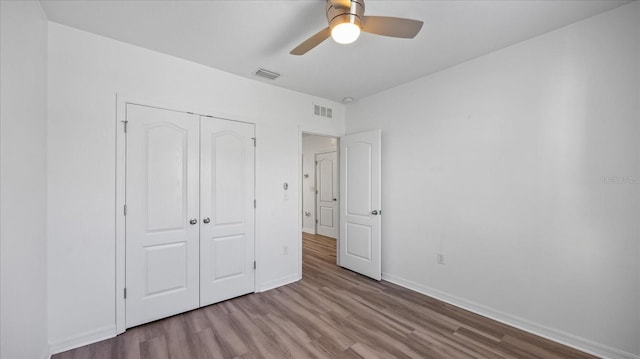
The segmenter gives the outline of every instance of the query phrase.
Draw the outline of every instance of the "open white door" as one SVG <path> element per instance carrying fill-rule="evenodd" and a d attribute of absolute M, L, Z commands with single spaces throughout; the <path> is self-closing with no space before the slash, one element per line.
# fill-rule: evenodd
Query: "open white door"
<path fill-rule="evenodd" d="M 339 265 L 377 280 L 381 280 L 381 130 L 372 131 L 349 135 L 340 138 L 340 186 L 341 190 L 340 215 Z"/>
<path fill-rule="evenodd" d="M 204 306 L 241 295 L 254 292 L 254 150 L 254 126 L 250 124 L 205 117 L 201 117 L 201 218 L 200 273 L 201 278 L 200 295 L 200 305 Z"/>
<path fill-rule="evenodd" d="M 316 217 L 317 219 L 316 232 L 321 235 L 333 238 L 337 238 L 338 232 L 338 182 L 337 153 L 331 152 L 316 154 L 315 160 L 316 164 Z"/>
<path fill-rule="evenodd" d="M 128 104 L 127 109 L 126 210 L 126 328 L 193 309 L 199 306 L 199 228 L 197 219 L 199 215 L 199 117 L 186 113 Z"/>

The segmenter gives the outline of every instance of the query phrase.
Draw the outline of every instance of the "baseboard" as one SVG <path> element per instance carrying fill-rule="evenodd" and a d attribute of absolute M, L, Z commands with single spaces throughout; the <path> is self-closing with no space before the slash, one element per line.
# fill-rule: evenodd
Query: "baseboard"
<path fill-rule="evenodd" d="M 51 354 L 55 354 L 97 342 L 103 340 L 115 337 L 116 335 L 116 330 L 115 326 L 110 326 L 106 327 L 100 328 L 76 335 L 67 339 L 49 344 L 49 351 Z"/>
<path fill-rule="evenodd" d="M 314 235 L 317 234 L 314 232 L 316 231 L 312 229 L 302 228 L 302 232 Z"/>
<path fill-rule="evenodd" d="M 51 358 L 51 354 L 49 346 L 48 345 L 43 349 L 43 353 L 42 353 L 39 358 L 44 359 L 49 359 Z"/>
<path fill-rule="evenodd" d="M 55 354 L 107 339 L 112 338 L 116 336 L 116 326 L 108 326 L 80 334 L 67 339 L 49 344 L 49 351 L 51 354 Z M 274 280 L 265 283 L 261 285 L 257 292 L 263 292 L 272 289 L 298 281 L 302 278 L 300 276 L 297 272 L 290 275 Z M 48 355 L 43 358 L 49 358 L 51 355 Z"/>
<path fill-rule="evenodd" d="M 284 277 L 264 283 L 259 288 L 258 292 L 263 292 L 282 286 L 296 282 L 300 280 L 301 276 L 297 273 L 289 275 Z"/>
<path fill-rule="evenodd" d="M 384 280 L 461 308 L 522 330 L 559 343 L 600 357 L 612 359 L 640 359 L 640 356 L 617 349 L 583 338 L 555 329 L 544 326 L 519 317 L 508 314 L 449 294 L 387 273 L 382 273 L 382 279 Z"/>

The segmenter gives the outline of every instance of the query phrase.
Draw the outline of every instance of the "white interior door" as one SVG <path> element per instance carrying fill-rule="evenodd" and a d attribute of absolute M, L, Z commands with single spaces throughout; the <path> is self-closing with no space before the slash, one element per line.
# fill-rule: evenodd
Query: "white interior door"
<path fill-rule="evenodd" d="M 336 239 L 338 232 L 338 174 L 337 155 L 335 151 L 326 153 L 316 154 L 316 218 L 317 222 L 316 227 L 316 232 L 321 235 L 327 236 Z"/>
<path fill-rule="evenodd" d="M 201 209 L 200 273 L 201 277 L 200 304 L 204 306 L 254 291 L 254 143 L 254 126 L 250 124 L 205 117 L 201 117 Z"/>
<path fill-rule="evenodd" d="M 340 186 L 342 195 L 340 205 L 339 265 L 377 280 L 381 280 L 381 130 L 375 130 L 346 136 L 340 138 Z"/>
<path fill-rule="evenodd" d="M 199 196 L 198 174 L 199 170 L 199 122 L 197 116 L 173 111 L 128 104 L 126 108 L 127 113 L 126 200 L 126 328 L 196 308 L 199 304 L 199 228 L 197 224 Z"/>

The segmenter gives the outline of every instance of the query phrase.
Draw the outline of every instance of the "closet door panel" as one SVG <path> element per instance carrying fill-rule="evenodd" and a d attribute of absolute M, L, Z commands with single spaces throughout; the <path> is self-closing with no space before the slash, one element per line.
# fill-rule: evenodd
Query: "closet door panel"
<path fill-rule="evenodd" d="M 254 291 L 254 144 L 254 126 L 250 124 L 206 117 L 201 117 L 201 165 L 200 180 L 201 198 L 200 205 L 201 219 L 200 260 L 200 305 L 203 306 L 246 294 Z"/>
<path fill-rule="evenodd" d="M 193 309 L 199 306 L 199 226 L 189 221 L 199 217 L 199 158 L 198 117 L 186 113 L 128 104 L 127 109 L 128 130 L 127 135 L 126 194 L 126 326 L 130 327 Z"/>

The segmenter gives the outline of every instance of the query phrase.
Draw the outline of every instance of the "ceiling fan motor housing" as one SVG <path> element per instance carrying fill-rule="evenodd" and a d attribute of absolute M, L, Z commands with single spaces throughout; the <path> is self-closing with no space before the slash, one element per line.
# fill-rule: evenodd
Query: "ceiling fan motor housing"
<path fill-rule="evenodd" d="M 364 0 L 349 0 L 349 7 L 342 5 L 346 5 L 346 1 L 335 1 L 327 0 L 326 16 L 330 27 L 332 29 L 339 24 L 346 23 L 352 23 L 362 28 L 361 20 L 363 19 L 364 13 Z"/>

